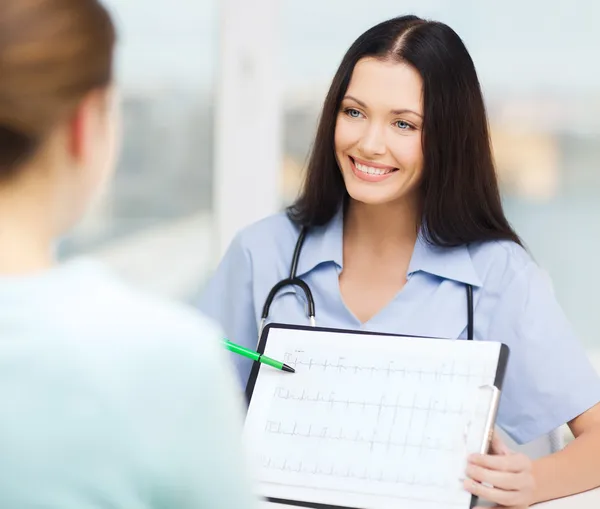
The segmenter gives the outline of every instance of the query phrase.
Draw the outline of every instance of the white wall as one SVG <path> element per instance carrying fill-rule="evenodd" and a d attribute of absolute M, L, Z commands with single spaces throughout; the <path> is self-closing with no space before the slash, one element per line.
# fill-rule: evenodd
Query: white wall
<path fill-rule="evenodd" d="M 216 245 L 215 256 L 220 257 L 237 231 L 243 227 L 276 211 L 279 205 L 279 187 L 281 152 L 281 117 L 280 98 L 282 89 L 277 50 L 280 46 L 277 29 L 279 16 L 279 0 L 221 0 L 219 55 L 217 62 L 215 136 L 214 206 Z"/>

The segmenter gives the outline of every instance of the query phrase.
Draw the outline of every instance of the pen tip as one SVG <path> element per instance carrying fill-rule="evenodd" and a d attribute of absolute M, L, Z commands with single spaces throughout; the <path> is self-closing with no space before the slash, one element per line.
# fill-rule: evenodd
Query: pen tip
<path fill-rule="evenodd" d="M 282 369 L 287 372 L 294 373 L 295 373 L 295 369 L 291 367 L 284 363 Z"/>

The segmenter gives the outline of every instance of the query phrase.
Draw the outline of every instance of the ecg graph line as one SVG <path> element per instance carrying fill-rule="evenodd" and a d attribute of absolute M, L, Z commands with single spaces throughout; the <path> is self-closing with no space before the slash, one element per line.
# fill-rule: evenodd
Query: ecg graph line
<path fill-rule="evenodd" d="M 342 471 L 336 470 L 335 465 L 330 465 L 329 468 L 322 469 L 318 464 L 305 466 L 301 460 L 295 467 L 286 460 L 278 465 L 270 458 L 263 458 L 262 468 L 270 470 L 307 474 L 311 476 L 328 477 L 342 479 L 353 479 L 363 481 L 398 485 L 399 484 L 414 487 L 447 488 L 452 485 L 448 483 L 432 482 L 418 480 L 414 471 L 406 472 L 407 476 L 403 476 L 399 473 L 393 476 L 385 475 L 382 469 L 377 474 L 371 474 L 366 466 L 361 472 L 355 472 L 351 467 L 347 467 Z M 358 493 L 367 493 L 365 491 Z"/>
<path fill-rule="evenodd" d="M 395 367 L 393 360 L 386 366 L 367 366 L 355 364 L 344 364 L 345 357 L 338 357 L 334 363 L 326 359 L 321 361 L 311 357 L 307 360 L 303 360 L 299 358 L 298 353 L 303 353 L 301 350 L 293 353 L 288 352 L 284 353 L 284 362 L 293 366 L 297 371 L 299 366 L 303 366 L 308 367 L 309 372 L 313 369 L 322 368 L 322 371 L 334 370 L 339 373 L 344 372 L 350 372 L 357 374 L 360 372 L 369 372 L 371 376 L 375 373 L 385 373 L 387 377 L 401 373 L 404 377 L 408 374 L 417 374 L 421 380 L 423 376 L 432 375 L 434 379 L 439 381 L 442 377 L 450 377 L 451 381 L 457 378 L 463 378 L 468 380 L 484 376 L 480 373 L 472 373 L 470 370 L 470 365 L 467 365 L 467 373 L 457 372 L 454 360 L 450 367 L 443 366 L 441 369 L 432 370 L 412 369 L 405 367 Z"/>
<path fill-rule="evenodd" d="M 313 432 L 311 424 L 305 432 L 297 431 L 297 423 L 295 423 L 291 429 L 284 429 L 279 421 L 267 421 L 265 428 L 265 433 L 276 435 L 284 435 L 308 439 L 312 439 L 342 441 L 350 442 L 356 444 L 368 444 L 371 450 L 377 445 L 385 446 L 388 450 L 392 447 L 402 448 L 404 450 L 408 448 L 414 448 L 420 451 L 425 450 L 430 450 L 440 452 L 455 452 L 463 449 L 460 447 L 445 447 L 441 445 L 439 440 L 435 440 L 435 445 L 429 445 L 425 443 L 425 438 L 417 442 L 412 443 L 407 441 L 396 442 L 390 439 L 394 428 L 390 429 L 390 433 L 387 440 L 374 438 L 376 433 L 375 432 L 371 438 L 363 437 L 358 430 L 354 436 L 344 435 L 344 428 L 339 428 L 337 434 L 330 432 L 330 428 L 325 426 L 320 428 L 320 431 Z"/>
<path fill-rule="evenodd" d="M 414 394 L 412 404 L 408 405 L 404 404 L 398 402 L 400 394 L 397 395 L 395 402 L 386 403 L 383 396 L 377 401 L 342 399 L 336 399 L 333 392 L 327 397 L 318 392 L 313 397 L 305 389 L 299 395 L 282 386 L 277 386 L 274 392 L 274 398 L 284 400 L 292 400 L 300 402 L 328 404 L 333 408 L 336 404 L 348 408 L 351 406 L 366 408 L 377 408 L 379 418 L 383 409 L 392 409 L 396 412 L 399 410 L 426 411 L 428 419 L 430 413 L 452 414 L 461 415 L 465 412 L 463 401 L 460 408 L 453 409 L 448 407 L 445 401 L 442 402 L 444 406 L 438 407 L 438 400 L 434 400 L 433 405 L 431 399 L 428 400 L 428 405 L 424 406 L 417 405 L 417 393 Z"/>

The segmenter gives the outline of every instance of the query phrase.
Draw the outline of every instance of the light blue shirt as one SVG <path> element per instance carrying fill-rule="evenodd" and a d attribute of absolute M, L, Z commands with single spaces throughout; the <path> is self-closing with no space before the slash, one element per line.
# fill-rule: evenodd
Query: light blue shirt
<path fill-rule="evenodd" d="M 220 344 L 221 332 L 193 309 L 185 309 L 127 288 L 94 263 L 76 262 L 28 277 L 0 277 L 0 507 L 19 509 L 208 509 L 255 508 L 241 447 L 243 405 L 238 393 L 235 375 Z"/>
<path fill-rule="evenodd" d="M 477 243 L 455 248 L 437 248 L 426 243 L 421 237 L 417 240 L 408 270 L 406 286 L 379 313 L 363 325 L 345 305 L 340 294 L 338 278 L 343 268 L 343 220 L 341 211 L 326 226 L 312 228 L 307 235 L 299 261 L 297 274 L 310 286 L 314 297 L 317 326 L 446 338 L 467 338 L 467 316 L 466 283 L 474 286 L 474 339 L 504 342 L 511 350 L 497 422 L 517 443 L 526 443 L 555 429 L 600 402 L 600 380 L 555 298 L 549 279 L 522 247 L 509 241 Z M 258 329 L 264 302 L 272 286 L 288 276 L 298 229 L 283 213 L 251 225 L 237 235 L 207 286 L 201 300 L 200 309 L 220 323 L 231 341 L 256 349 Z M 306 300 L 301 289 L 285 286 L 273 300 L 268 321 L 307 325 Z M 249 376 L 252 362 L 234 355 L 238 372 L 244 385 Z"/>

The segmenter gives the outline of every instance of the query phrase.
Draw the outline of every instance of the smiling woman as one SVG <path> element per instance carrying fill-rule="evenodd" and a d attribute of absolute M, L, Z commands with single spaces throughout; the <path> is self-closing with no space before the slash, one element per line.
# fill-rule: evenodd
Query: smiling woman
<path fill-rule="evenodd" d="M 554 296 L 549 281 L 525 249 L 504 215 L 491 151 L 485 107 L 473 61 L 459 36 L 443 23 L 407 16 L 382 22 L 363 33 L 346 52 L 326 96 L 302 192 L 286 214 L 274 215 L 241 231 L 235 239 L 207 287 L 200 307 L 223 325 L 232 341 L 253 348 L 264 317 L 263 303 L 273 297 L 268 318 L 277 322 L 305 324 L 307 303 L 319 326 L 411 335 L 507 343 L 511 353 L 497 423 L 518 443 L 527 443 L 567 423 L 577 438 L 564 450 L 536 461 L 509 451 L 496 435 L 491 454 L 470 458 L 465 489 L 500 505 L 522 508 L 539 501 L 563 496 L 600 485 L 600 382 Z M 251 363 L 236 359 L 242 383 L 248 380 Z M 295 276 L 291 286 L 277 283 Z"/>

